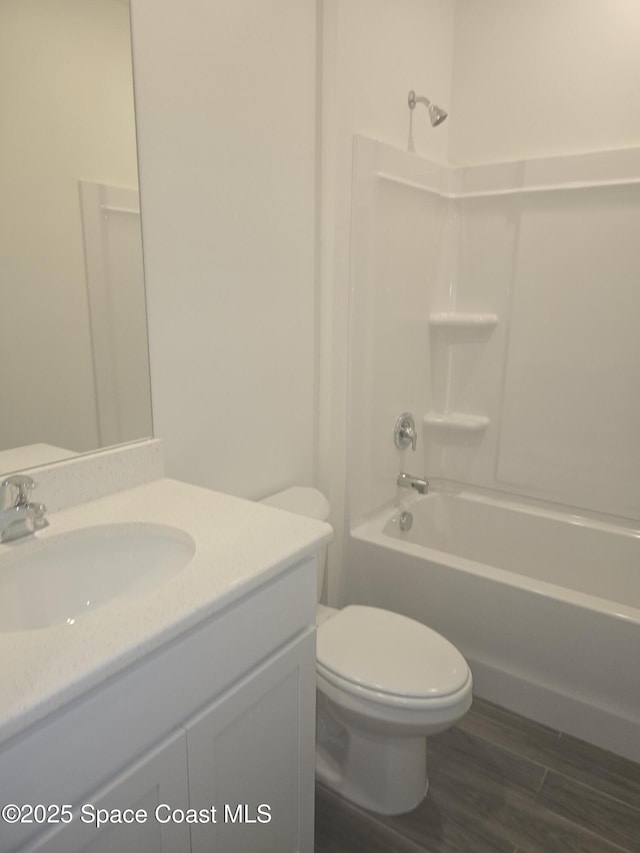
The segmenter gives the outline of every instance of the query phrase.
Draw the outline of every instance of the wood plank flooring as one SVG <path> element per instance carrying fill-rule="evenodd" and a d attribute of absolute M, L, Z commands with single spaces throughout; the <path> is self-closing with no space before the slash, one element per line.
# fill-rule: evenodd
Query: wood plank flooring
<path fill-rule="evenodd" d="M 455 728 L 428 740 L 429 795 L 413 813 L 397 817 L 380 817 L 350 804 L 318 784 L 316 794 L 316 853 L 500 853 L 640 853 L 640 765 L 632 762 L 476 698 L 470 712 Z"/>

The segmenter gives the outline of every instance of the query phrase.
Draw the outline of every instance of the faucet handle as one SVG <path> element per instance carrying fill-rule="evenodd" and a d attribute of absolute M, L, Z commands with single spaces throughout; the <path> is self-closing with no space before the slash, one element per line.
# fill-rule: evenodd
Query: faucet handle
<path fill-rule="evenodd" d="M 24 506 L 28 504 L 31 492 L 36 484 L 30 476 L 21 474 L 16 474 L 5 478 L 0 484 L 0 506 L 3 508 Z"/>
<path fill-rule="evenodd" d="M 403 412 L 396 421 L 394 432 L 394 441 L 396 446 L 400 449 L 406 449 L 410 444 L 414 452 L 416 448 L 417 436 L 416 426 L 414 418 L 412 414 L 408 412 Z"/>

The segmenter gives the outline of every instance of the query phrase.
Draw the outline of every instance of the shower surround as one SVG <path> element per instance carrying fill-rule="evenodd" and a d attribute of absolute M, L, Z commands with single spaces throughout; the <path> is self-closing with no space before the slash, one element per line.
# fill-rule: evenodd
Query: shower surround
<path fill-rule="evenodd" d="M 565 519 L 573 530 L 612 524 L 638 545 L 640 510 L 640 337 L 636 332 L 640 307 L 640 253 L 636 224 L 640 201 L 640 151 L 634 149 L 451 169 L 360 137 L 355 141 L 352 222 L 348 505 L 352 535 L 347 546 L 348 600 L 382 604 L 390 584 L 396 588 L 392 607 L 428 621 L 438 609 L 438 585 L 416 580 L 415 554 L 410 565 L 385 553 L 394 543 L 377 544 L 379 559 L 357 545 L 368 519 L 387 516 L 416 498 L 395 486 L 399 471 L 428 475 L 434 493 L 461 490 L 506 507 L 483 524 L 481 503 L 468 502 L 468 524 L 481 524 L 484 538 L 510 539 L 511 580 L 520 588 L 528 545 L 523 538 L 519 557 L 508 504 L 524 504 Z M 609 688 L 587 683 L 582 675 L 564 688 L 562 670 L 545 678 L 530 642 L 516 635 L 517 619 L 502 638 L 497 636 L 491 588 L 486 587 L 487 600 L 474 599 L 474 631 L 459 630 L 473 604 L 466 594 L 444 601 L 437 628 L 477 662 L 476 685 L 479 694 L 557 726 L 597 741 L 600 725 L 612 731 L 623 720 L 640 733 L 640 693 L 619 704 Z M 640 638 L 640 564 L 622 566 L 627 589 L 607 592 L 607 578 L 619 572 L 616 554 L 604 548 L 596 571 L 600 599 L 613 602 L 610 623 L 589 622 L 583 654 L 596 658 L 600 642 L 609 642 L 609 633 L 632 639 L 620 653 L 620 682 L 633 679 L 623 664 Z M 552 586 L 566 592 L 563 577 L 573 576 L 574 593 L 581 595 L 580 544 L 569 536 L 557 541 L 557 556 L 568 572 L 540 565 L 549 586 L 541 593 L 530 587 L 521 605 L 525 614 L 541 595 L 554 597 Z M 392 434 L 396 416 L 410 409 L 421 427 L 417 452 L 396 450 Z M 560 624 L 538 626 L 539 632 L 556 636 L 558 660 L 576 645 L 568 620 L 566 637 L 560 631 L 563 608 L 548 607 Z M 437 550 L 446 571 L 455 572 L 443 535 L 425 558 L 425 573 Z M 604 732 L 599 743 L 622 752 L 625 747 Z M 444 502 L 432 524 L 450 525 Z M 545 528 L 546 547 L 554 547 L 554 527 Z M 466 576 L 449 574 L 453 590 Z M 500 568 L 473 557 L 476 567 Z M 511 652 L 500 655 L 500 641 Z"/>

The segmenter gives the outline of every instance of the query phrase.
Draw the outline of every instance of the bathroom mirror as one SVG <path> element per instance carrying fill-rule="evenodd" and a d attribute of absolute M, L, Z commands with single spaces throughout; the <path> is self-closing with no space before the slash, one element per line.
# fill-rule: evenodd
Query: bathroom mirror
<path fill-rule="evenodd" d="M 0 285 L 3 299 L 0 314 L 0 474 L 149 436 L 152 432 L 146 317 L 143 276 L 128 0 L 0 0 L 0 106 L 3 130 L 0 139 Z"/>

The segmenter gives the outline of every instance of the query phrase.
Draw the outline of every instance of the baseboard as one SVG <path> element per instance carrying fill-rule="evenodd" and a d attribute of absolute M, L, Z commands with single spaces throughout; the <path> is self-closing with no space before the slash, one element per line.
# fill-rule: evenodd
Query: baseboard
<path fill-rule="evenodd" d="M 613 709 L 594 706 L 591 702 L 566 694 L 513 673 L 502 670 L 484 662 L 466 656 L 472 670 L 474 681 L 474 695 L 513 711 L 533 720 L 617 754 L 633 761 L 640 762 L 640 719 L 635 720 L 621 715 Z"/>

